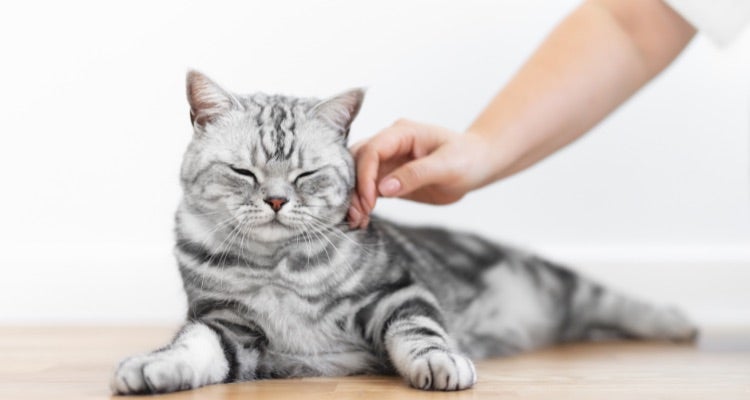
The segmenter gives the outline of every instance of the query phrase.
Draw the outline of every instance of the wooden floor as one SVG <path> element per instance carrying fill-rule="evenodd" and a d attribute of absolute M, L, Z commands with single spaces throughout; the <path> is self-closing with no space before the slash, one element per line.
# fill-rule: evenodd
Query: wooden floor
<path fill-rule="evenodd" d="M 478 362 L 479 381 L 473 389 L 454 393 L 422 392 L 406 387 L 398 377 L 352 377 L 265 381 L 212 386 L 191 391 L 155 397 L 163 400 L 192 399 L 423 399 L 636 399 L 750 399 L 750 330 L 729 332 L 705 332 L 696 346 L 653 343 L 620 343 L 569 345 L 509 358 Z M 165 343 L 174 331 L 168 328 L 105 327 L 41 328 L 0 327 L 0 400 L 41 399 L 76 400 L 109 398 L 108 383 L 114 364 L 124 356 L 154 348 Z"/>

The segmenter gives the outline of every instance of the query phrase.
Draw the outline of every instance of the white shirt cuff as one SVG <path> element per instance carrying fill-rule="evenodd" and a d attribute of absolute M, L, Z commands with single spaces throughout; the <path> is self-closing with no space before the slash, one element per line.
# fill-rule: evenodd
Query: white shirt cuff
<path fill-rule="evenodd" d="M 750 0 L 663 0 L 688 21 L 701 33 L 706 35 L 716 44 L 722 47 L 727 45 L 739 35 L 750 19 Z"/>

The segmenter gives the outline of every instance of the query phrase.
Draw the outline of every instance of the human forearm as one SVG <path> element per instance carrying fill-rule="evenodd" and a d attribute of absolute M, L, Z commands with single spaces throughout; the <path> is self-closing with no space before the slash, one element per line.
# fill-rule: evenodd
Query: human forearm
<path fill-rule="evenodd" d="M 674 59 L 694 35 L 694 29 L 668 6 L 659 0 L 591 0 L 584 3 L 563 21 L 548 37 L 536 52 L 479 116 L 469 129 L 469 133 L 480 136 L 489 143 L 491 171 L 482 181 L 480 186 L 513 174 L 544 158 L 588 131 L 662 70 Z"/>
<path fill-rule="evenodd" d="M 694 35 L 694 28 L 660 0 L 589 0 L 581 5 L 554 30 L 536 52 L 478 117 L 464 135 L 440 127 L 411 121 L 399 121 L 355 148 L 358 172 L 357 192 L 352 201 L 349 217 L 351 226 L 365 226 L 378 196 L 399 197 L 434 204 L 446 204 L 456 201 L 472 190 L 522 170 L 574 140 L 594 126 L 669 64 Z"/>

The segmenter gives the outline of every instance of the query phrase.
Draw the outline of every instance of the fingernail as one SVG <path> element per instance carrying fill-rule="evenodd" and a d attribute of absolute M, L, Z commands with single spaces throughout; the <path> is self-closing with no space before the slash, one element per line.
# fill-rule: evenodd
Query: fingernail
<path fill-rule="evenodd" d="M 400 182 L 396 178 L 390 177 L 381 182 L 379 189 L 382 195 L 386 196 L 390 196 L 396 194 L 400 190 L 401 186 Z"/>

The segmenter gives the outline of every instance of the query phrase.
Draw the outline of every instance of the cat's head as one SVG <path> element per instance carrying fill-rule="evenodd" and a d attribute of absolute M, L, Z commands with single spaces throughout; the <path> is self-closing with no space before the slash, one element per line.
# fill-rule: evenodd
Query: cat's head
<path fill-rule="evenodd" d="M 248 239 L 266 242 L 284 240 L 302 233 L 341 223 L 346 215 L 355 181 L 354 163 L 346 145 L 348 130 L 361 105 L 364 94 L 360 89 L 351 90 L 325 100 L 256 94 L 242 96 L 226 91 L 201 73 L 190 71 L 187 77 L 187 93 L 194 132 L 193 138 L 184 156 L 181 175 L 185 203 L 196 215 L 200 214 L 214 224 L 234 228 Z"/>

